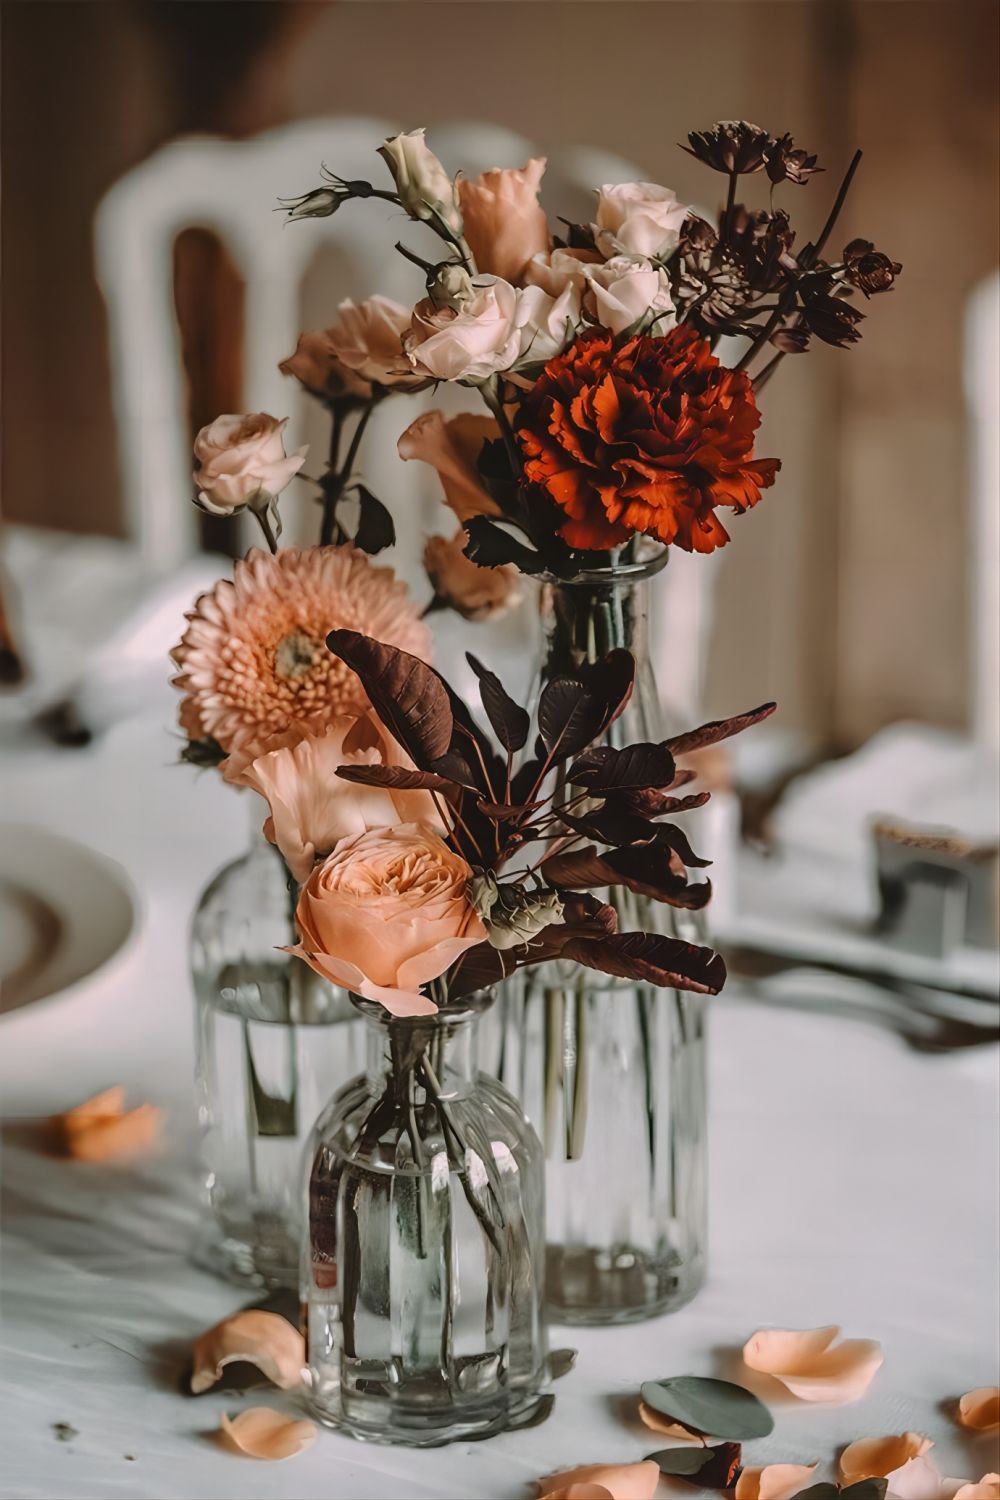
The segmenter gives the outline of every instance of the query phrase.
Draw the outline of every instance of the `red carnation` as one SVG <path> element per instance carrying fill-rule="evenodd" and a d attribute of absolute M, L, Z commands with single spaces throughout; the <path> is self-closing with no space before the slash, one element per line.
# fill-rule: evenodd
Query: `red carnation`
<path fill-rule="evenodd" d="M 730 539 L 715 510 L 724 505 L 741 512 L 758 503 L 761 489 L 773 484 L 779 460 L 753 460 L 753 440 L 760 418 L 748 375 L 722 366 L 696 331 L 682 324 L 664 337 L 636 336 L 617 349 L 611 336 L 600 330 L 581 336 L 567 351 L 551 360 L 523 401 L 515 425 L 528 481 L 543 488 L 569 518 L 558 533 L 572 548 L 608 550 L 640 532 L 689 551 L 710 552 Z"/>

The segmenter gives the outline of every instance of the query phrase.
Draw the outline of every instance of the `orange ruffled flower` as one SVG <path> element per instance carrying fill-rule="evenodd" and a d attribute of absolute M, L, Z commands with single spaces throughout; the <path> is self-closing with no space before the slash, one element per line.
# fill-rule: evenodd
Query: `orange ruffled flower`
<path fill-rule="evenodd" d="M 748 375 L 722 366 L 711 354 L 709 343 L 685 325 L 662 337 L 636 336 L 617 349 L 610 333 L 585 333 L 564 353 L 551 360 L 523 402 L 516 425 L 528 481 L 543 488 L 568 518 L 558 533 L 572 548 L 609 550 L 639 532 L 688 551 L 711 552 L 730 539 L 715 510 L 725 505 L 741 513 L 757 503 L 762 489 L 773 484 L 780 461 L 753 458 L 753 441 L 760 419 Z"/>

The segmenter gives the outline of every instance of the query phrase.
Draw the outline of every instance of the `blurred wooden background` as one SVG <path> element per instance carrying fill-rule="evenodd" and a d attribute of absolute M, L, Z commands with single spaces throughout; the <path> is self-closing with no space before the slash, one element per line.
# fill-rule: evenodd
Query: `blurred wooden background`
<path fill-rule="evenodd" d="M 862 343 L 849 352 L 819 347 L 800 362 L 789 358 L 769 390 L 760 453 L 781 455 L 784 472 L 752 517 L 738 523 L 726 558 L 710 683 L 712 705 L 728 709 L 776 695 L 786 723 L 828 748 L 848 748 L 900 716 L 961 727 L 969 715 L 967 447 L 962 377 L 962 317 L 968 295 L 997 265 L 996 0 L 483 0 L 446 4 L 419 0 L 261 0 L 166 0 L 3 0 L 3 511 L 8 518 L 84 531 L 116 531 L 121 513 L 103 307 L 93 277 L 90 225 L 95 203 L 118 176 L 179 132 L 250 134 L 292 118 L 338 113 L 386 115 L 405 128 L 451 118 L 492 119 L 537 141 L 598 143 L 638 163 L 645 175 L 710 208 L 715 181 L 675 144 L 719 117 L 745 116 L 818 152 L 828 173 L 783 194 L 802 240 L 817 229 L 855 144 L 866 156 L 837 239 L 863 234 L 905 264 L 898 290 L 871 307 Z M 213 241 L 195 232 L 177 249 L 178 285 L 195 426 L 222 409 L 255 404 L 240 385 L 239 290 Z M 306 162 L 289 192 L 313 185 L 318 163 Z"/>

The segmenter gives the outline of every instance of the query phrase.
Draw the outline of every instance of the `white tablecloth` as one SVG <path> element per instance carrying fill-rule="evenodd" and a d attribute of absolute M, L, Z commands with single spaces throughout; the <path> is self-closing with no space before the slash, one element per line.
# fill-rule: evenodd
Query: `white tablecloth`
<path fill-rule="evenodd" d="M 992 1047 L 938 1057 L 913 1052 L 895 1035 L 857 1021 L 767 1008 L 732 991 L 711 1007 L 711 1226 L 709 1283 L 692 1305 L 672 1317 L 621 1330 L 553 1330 L 553 1344 L 579 1347 L 578 1368 L 555 1384 L 555 1414 L 540 1428 L 478 1444 L 418 1453 L 362 1445 L 323 1430 L 311 1451 L 281 1466 L 254 1462 L 221 1449 L 213 1437 L 220 1412 L 256 1402 L 292 1405 L 274 1392 L 184 1399 L 177 1387 L 193 1335 L 244 1301 L 243 1294 L 193 1268 L 187 1255 L 199 1213 L 190 1091 L 192 1031 L 185 933 L 193 903 L 211 871 L 239 849 L 245 837 L 245 809 L 214 775 L 176 766 L 167 730 L 173 706 L 164 695 L 162 715 L 122 724 L 88 750 L 59 750 L 25 739 L 0 745 L 0 817 L 42 824 L 100 849 L 122 864 L 143 896 L 140 923 L 126 951 L 74 992 L 0 1018 L 0 1087 L 6 1119 L 3 1154 L 2 1365 L 0 1369 L 0 1494 L 10 1500 L 62 1500 L 71 1497 L 331 1497 L 361 1500 L 527 1497 L 534 1477 L 571 1463 L 636 1459 L 663 1444 L 634 1423 L 634 1397 L 641 1380 L 677 1373 L 739 1374 L 735 1353 L 755 1327 L 842 1323 L 847 1334 L 880 1338 L 887 1360 L 865 1400 L 847 1409 L 815 1408 L 776 1398 L 776 1433 L 746 1450 L 747 1461 L 832 1461 L 840 1444 L 861 1435 L 917 1429 L 933 1436 L 944 1472 L 976 1477 L 997 1464 L 988 1444 L 960 1433 L 941 1406 L 951 1397 L 997 1379 L 997 1061 Z M 81 1100 L 112 1081 L 167 1110 L 167 1151 L 133 1168 L 60 1162 L 40 1154 L 28 1121 Z M 77 1430 L 70 1442 L 57 1439 L 58 1422 Z"/>

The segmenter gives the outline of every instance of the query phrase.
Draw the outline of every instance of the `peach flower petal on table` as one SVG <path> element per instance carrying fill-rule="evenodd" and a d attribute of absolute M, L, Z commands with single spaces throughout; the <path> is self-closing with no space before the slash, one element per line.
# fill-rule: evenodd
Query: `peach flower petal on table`
<path fill-rule="evenodd" d="M 652 1431 L 681 1441 L 702 1442 L 701 1436 L 657 1412 L 656 1410 L 640 1399 L 638 1405 L 638 1415 L 643 1424 Z"/>
<path fill-rule="evenodd" d="M 220 1379 L 225 1366 L 234 1362 L 245 1362 L 255 1365 L 274 1385 L 287 1391 L 302 1385 L 306 1356 L 304 1337 L 287 1319 L 275 1313 L 257 1309 L 240 1311 L 210 1328 L 195 1341 L 193 1348 L 193 1366 L 189 1388 L 196 1395 L 208 1390 Z"/>
<path fill-rule="evenodd" d="M 598 1500 L 603 1491 L 611 1500 L 652 1500 L 659 1482 L 660 1468 L 652 1459 L 641 1462 L 621 1465 L 587 1465 L 549 1475 L 539 1482 L 539 1500 Z"/>
<path fill-rule="evenodd" d="M 842 1482 L 847 1485 L 872 1477 L 884 1477 L 897 1474 L 908 1464 L 923 1458 L 933 1444 L 932 1440 L 924 1435 L 908 1431 L 901 1434 L 856 1440 L 845 1448 L 840 1457 L 839 1464 Z"/>
<path fill-rule="evenodd" d="M 790 1500 L 809 1484 L 817 1466 L 814 1462 L 810 1465 L 786 1464 L 775 1464 L 759 1467 L 745 1466 L 740 1473 L 734 1492 L 734 1500 Z"/>
<path fill-rule="evenodd" d="M 991 1472 L 985 1475 L 978 1481 L 972 1481 L 964 1483 L 952 1495 L 951 1500 L 1000 1500 L 1000 1474 Z"/>
<path fill-rule="evenodd" d="M 124 1089 L 120 1086 L 114 1086 L 53 1118 L 51 1124 L 60 1148 L 70 1157 L 81 1161 L 102 1162 L 136 1155 L 150 1148 L 158 1138 L 162 1121 L 161 1111 L 149 1103 L 126 1111 L 124 1107 Z"/>
<path fill-rule="evenodd" d="M 981 1387 L 965 1393 L 960 1399 L 958 1406 L 957 1419 L 960 1425 L 972 1431 L 983 1433 L 995 1432 L 1000 1429 L 1000 1387 Z"/>
<path fill-rule="evenodd" d="M 307 1420 L 290 1418 L 267 1407 L 247 1408 L 232 1419 L 224 1412 L 220 1419 L 220 1428 L 230 1442 L 242 1452 L 256 1459 L 276 1461 L 296 1456 L 312 1444 L 318 1434 L 315 1424 Z"/>
<path fill-rule="evenodd" d="M 837 1325 L 809 1330 L 757 1330 L 744 1346 L 743 1359 L 749 1368 L 777 1379 L 801 1400 L 845 1404 L 859 1399 L 867 1389 L 884 1359 L 881 1346 L 874 1340 L 850 1339 L 836 1343 L 840 1330 Z"/>

